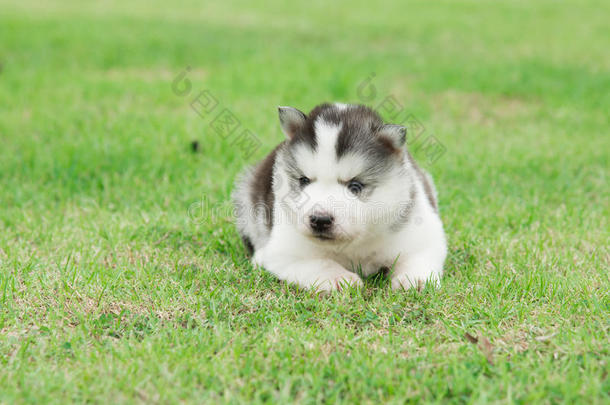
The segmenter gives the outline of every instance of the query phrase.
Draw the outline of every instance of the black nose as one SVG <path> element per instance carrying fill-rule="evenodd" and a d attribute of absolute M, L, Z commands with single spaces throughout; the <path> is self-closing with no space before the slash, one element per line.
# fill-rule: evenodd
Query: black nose
<path fill-rule="evenodd" d="M 323 215 L 310 215 L 309 219 L 311 228 L 315 231 L 320 232 L 324 232 L 330 229 L 332 225 L 334 220 L 333 216 L 329 215 L 321 214 Z"/>

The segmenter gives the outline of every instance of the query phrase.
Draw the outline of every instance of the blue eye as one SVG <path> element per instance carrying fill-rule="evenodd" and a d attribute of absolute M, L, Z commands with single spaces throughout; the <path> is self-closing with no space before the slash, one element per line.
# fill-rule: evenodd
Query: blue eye
<path fill-rule="evenodd" d="M 311 183 L 311 181 L 308 177 L 304 176 L 303 176 L 299 178 L 299 185 L 302 187 L 304 187 Z"/>
<path fill-rule="evenodd" d="M 348 190 L 355 195 L 357 195 L 361 192 L 364 187 L 364 185 L 360 182 L 356 180 L 351 180 L 347 185 Z"/>

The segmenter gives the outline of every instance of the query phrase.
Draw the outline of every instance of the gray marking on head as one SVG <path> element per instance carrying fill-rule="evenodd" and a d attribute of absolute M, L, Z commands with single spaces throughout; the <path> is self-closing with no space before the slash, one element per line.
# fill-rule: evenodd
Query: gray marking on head
<path fill-rule="evenodd" d="M 340 122 L 338 114 L 338 110 L 333 104 L 325 103 L 317 106 L 308 114 L 305 116 L 305 120 L 299 125 L 293 127 L 293 135 L 289 142 L 289 147 L 295 146 L 299 144 L 307 145 L 311 150 L 315 151 L 317 147 L 317 142 L 315 130 L 315 123 L 320 118 L 325 121 L 331 123 L 339 124 Z"/>
<path fill-rule="evenodd" d="M 394 166 L 402 163 L 402 152 L 400 148 L 400 139 L 394 140 L 394 132 L 400 135 L 399 129 L 393 131 L 394 127 L 399 126 L 385 125 L 379 114 L 367 107 L 353 104 L 350 108 L 336 109 L 333 113 L 337 121 L 341 123 L 341 129 L 338 136 L 335 148 L 338 161 L 345 156 L 354 155 L 361 157 L 366 163 L 367 168 L 362 174 L 359 180 L 369 183 L 373 183 L 391 171 Z"/>

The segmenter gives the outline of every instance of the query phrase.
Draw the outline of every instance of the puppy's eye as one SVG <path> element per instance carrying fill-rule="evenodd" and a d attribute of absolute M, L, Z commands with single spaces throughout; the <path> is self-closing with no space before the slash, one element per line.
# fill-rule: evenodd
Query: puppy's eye
<path fill-rule="evenodd" d="M 299 185 L 302 187 L 304 187 L 311 183 L 311 181 L 308 177 L 304 176 L 301 176 L 299 179 Z"/>
<path fill-rule="evenodd" d="M 351 180 L 347 185 L 348 190 L 352 193 L 356 195 L 357 195 L 361 192 L 364 187 L 364 185 L 360 182 L 356 180 Z"/>

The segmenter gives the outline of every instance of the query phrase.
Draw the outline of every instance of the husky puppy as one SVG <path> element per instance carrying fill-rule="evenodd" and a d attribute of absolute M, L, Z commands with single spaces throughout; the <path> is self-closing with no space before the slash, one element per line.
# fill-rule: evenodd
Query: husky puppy
<path fill-rule="evenodd" d="M 362 278 L 390 268 L 391 286 L 395 289 L 418 287 L 427 282 L 439 284 L 447 251 L 445 235 L 439 213 L 436 193 L 431 177 L 417 165 L 405 147 L 406 128 L 399 125 L 385 124 L 376 112 L 366 106 L 338 104 L 320 104 L 307 115 L 292 107 L 279 107 L 279 120 L 286 139 L 255 167 L 247 171 L 238 179 L 233 196 L 238 231 L 255 264 L 263 267 L 280 279 L 307 288 L 328 292 L 350 286 L 362 286 Z"/>

